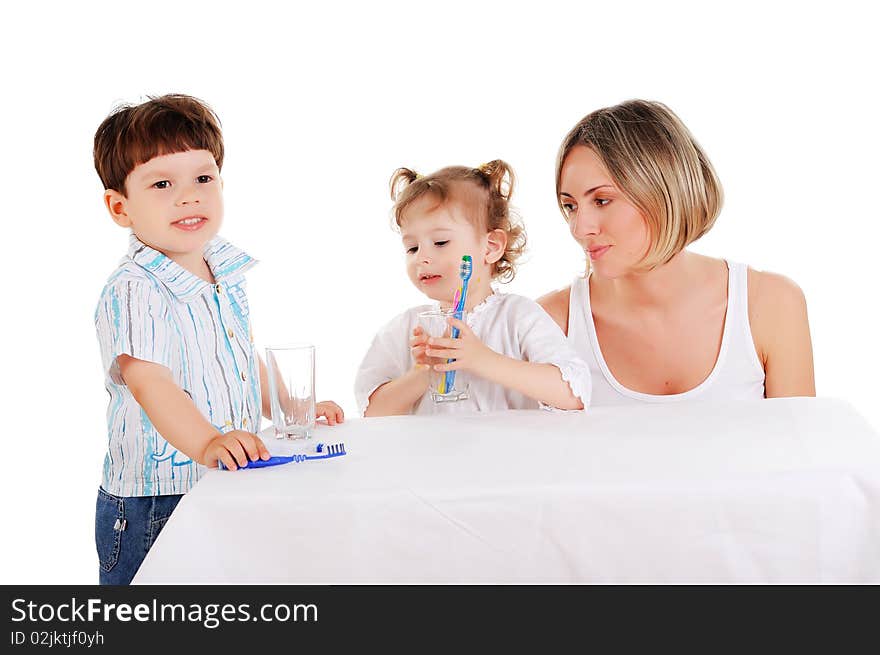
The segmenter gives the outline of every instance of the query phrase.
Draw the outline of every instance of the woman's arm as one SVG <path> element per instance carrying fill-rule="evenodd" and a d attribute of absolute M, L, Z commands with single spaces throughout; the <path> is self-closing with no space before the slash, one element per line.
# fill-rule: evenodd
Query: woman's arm
<path fill-rule="evenodd" d="M 816 396 L 812 348 L 805 297 L 801 289 L 791 280 L 781 275 L 765 272 L 754 271 L 750 269 L 748 273 L 749 301 L 749 318 L 756 349 L 765 370 L 765 397 Z"/>

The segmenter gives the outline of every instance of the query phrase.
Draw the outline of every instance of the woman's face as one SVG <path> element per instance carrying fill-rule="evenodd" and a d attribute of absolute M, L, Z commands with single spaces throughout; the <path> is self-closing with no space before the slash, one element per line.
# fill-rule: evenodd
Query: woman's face
<path fill-rule="evenodd" d="M 636 271 L 650 245 L 650 233 L 643 215 L 620 191 L 596 153 L 589 147 L 578 145 L 571 149 L 563 163 L 560 179 L 560 203 L 566 215 L 571 233 L 590 259 L 593 274 L 603 278 L 616 278 Z"/>

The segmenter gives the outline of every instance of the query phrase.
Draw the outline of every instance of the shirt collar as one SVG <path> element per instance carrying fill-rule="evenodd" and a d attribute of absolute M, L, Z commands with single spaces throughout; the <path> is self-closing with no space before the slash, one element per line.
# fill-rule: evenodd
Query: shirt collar
<path fill-rule="evenodd" d="M 192 300 L 209 287 L 209 283 L 188 271 L 165 255 L 141 242 L 133 232 L 130 236 L 128 256 L 137 264 L 147 270 L 165 284 L 174 295 L 184 301 Z M 204 258 L 217 282 L 226 281 L 240 276 L 258 262 L 241 250 L 220 237 L 214 237 L 204 248 Z"/>

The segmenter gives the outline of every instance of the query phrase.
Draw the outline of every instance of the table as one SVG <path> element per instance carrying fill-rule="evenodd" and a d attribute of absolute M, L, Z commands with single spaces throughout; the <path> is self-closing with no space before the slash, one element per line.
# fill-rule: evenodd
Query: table
<path fill-rule="evenodd" d="M 315 441 L 344 441 L 348 455 L 332 459 L 235 472 L 211 471 L 183 498 L 136 575 L 133 583 L 299 583 L 303 584 L 472 583 L 880 583 L 880 437 L 852 407 L 842 400 L 797 398 L 733 403 L 674 404 L 594 409 L 583 412 L 512 411 L 450 416 L 350 419 L 338 427 L 319 426 Z"/>

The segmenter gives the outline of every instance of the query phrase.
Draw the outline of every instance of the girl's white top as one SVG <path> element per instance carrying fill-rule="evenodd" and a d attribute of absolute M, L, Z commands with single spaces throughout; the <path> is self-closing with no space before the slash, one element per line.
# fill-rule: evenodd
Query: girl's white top
<path fill-rule="evenodd" d="M 466 322 L 483 344 L 502 355 L 535 363 L 548 363 L 557 367 L 575 395 L 581 399 L 585 408 L 590 404 L 591 383 L 587 365 L 575 352 L 556 323 L 534 300 L 518 295 L 495 292 L 466 315 Z M 381 329 L 375 337 L 358 370 L 355 385 L 355 396 L 361 416 L 366 411 L 371 394 L 383 384 L 399 377 L 411 369 L 413 364 L 409 346 L 413 330 L 419 323 L 418 315 L 422 312 L 439 309 L 439 304 L 416 306 L 397 316 Z M 414 405 L 413 414 L 432 414 L 511 409 L 553 409 L 518 392 L 461 371 L 456 371 L 456 387 L 460 376 L 467 377 L 469 398 L 465 400 L 435 404 L 426 388 L 425 395 Z"/>
<path fill-rule="evenodd" d="M 598 341 L 590 303 L 589 277 L 577 277 L 571 287 L 569 311 L 568 340 L 588 364 L 593 378 L 592 406 L 629 405 L 644 403 L 666 403 L 688 401 L 725 400 L 759 400 L 764 398 L 765 373 L 755 349 L 748 316 L 747 266 L 728 261 L 728 300 L 721 344 L 715 365 L 706 379 L 694 388 L 682 393 L 666 395 L 647 394 L 626 388 L 616 380 L 605 361 Z"/>

